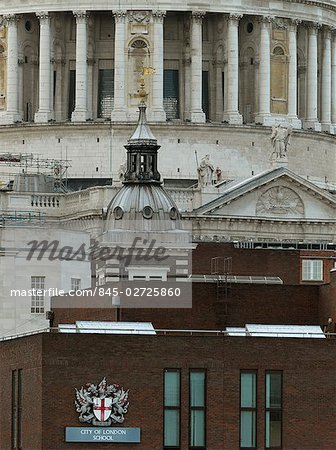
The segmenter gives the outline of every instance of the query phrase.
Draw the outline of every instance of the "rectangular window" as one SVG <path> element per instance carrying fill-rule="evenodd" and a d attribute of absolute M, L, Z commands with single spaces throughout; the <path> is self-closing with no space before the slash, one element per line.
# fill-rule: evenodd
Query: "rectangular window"
<path fill-rule="evenodd" d="M 45 297 L 44 292 L 42 292 L 45 288 L 45 277 L 43 276 L 32 276 L 31 279 L 31 289 L 34 290 L 32 295 L 31 298 L 31 313 L 44 313 L 45 299 Z"/>
<path fill-rule="evenodd" d="M 207 71 L 202 71 L 202 108 L 204 113 L 206 117 L 206 119 L 209 119 L 209 72 Z"/>
<path fill-rule="evenodd" d="M 163 101 L 164 109 L 166 113 L 166 118 L 171 120 L 172 119 L 179 119 L 180 115 L 179 114 L 179 71 L 171 69 L 164 69 Z"/>
<path fill-rule="evenodd" d="M 323 281 L 323 261 L 321 260 L 310 260 L 306 259 L 308 260 L 302 260 L 302 280 L 305 281 Z"/>
<path fill-rule="evenodd" d="M 206 434 L 205 436 L 206 428 L 206 372 L 203 370 L 191 370 L 189 376 L 189 390 L 190 396 L 189 400 L 190 412 L 190 448 L 199 448 L 197 449 L 205 448 Z"/>
<path fill-rule="evenodd" d="M 98 107 L 97 116 L 100 118 L 110 118 L 112 112 L 114 101 L 114 69 L 99 69 L 98 90 Z"/>
<path fill-rule="evenodd" d="M 180 410 L 181 406 L 180 383 L 181 374 L 179 369 L 166 369 L 164 372 L 164 448 L 174 448 L 176 449 L 180 447 Z"/>
<path fill-rule="evenodd" d="M 69 86 L 68 105 L 68 118 L 71 119 L 72 113 L 74 111 L 75 107 L 76 78 L 76 71 L 74 70 L 70 70 L 69 75 Z"/>
<path fill-rule="evenodd" d="M 71 289 L 72 291 L 76 291 L 81 289 L 81 279 L 79 278 L 71 278 Z"/>
<path fill-rule="evenodd" d="M 257 380 L 257 375 L 256 371 L 242 371 L 240 375 L 240 449 L 256 448 L 256 417 L 257 411 L 256 402 Z"/>
<path fill-rule="evenodd" d="M 265 432 L 266 449 L 281 449 L 282 445 L 282 372 L 278 371 L 266 372 L 266 384 L 265 389 L 266 393 Z"/>

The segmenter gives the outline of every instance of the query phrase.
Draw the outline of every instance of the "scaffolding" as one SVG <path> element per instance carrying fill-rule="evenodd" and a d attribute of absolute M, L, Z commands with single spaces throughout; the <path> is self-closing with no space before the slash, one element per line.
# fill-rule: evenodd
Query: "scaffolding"
<path fill-rule="evenodd" d="M 15 176 L 27 174 L 27 175 L 42 174 L 53 179 L 54 185 L 54 190 L 58 192 L 67 192 L 67 171 L 70 166 L 71 168 L 71 162 L 66 159 L 53 159 L 40 157 L 39 155 L 35 155 L 31 153 L 9 153 L 0 153 L 0 166 L 13 167 L 17 167 L 22 168 L 22 172 L 13 173 L 7 172 L 2 172 L 1 174 L 4 179 L 5 175 L 8 178 Z M 0 189 L 4 188 L 5 180 L 1 180 L 2 187 L 0 185 Z M 9 179 L 6 186 L 9 190 L 11 180 Z"/>
<path fill-rule="evenodd" d="M 231 293 L 232 267 L 232 257 L 212 257 L 211 260 L 211 275 L 216 284 L 216 310 L 220 323 L 225 326 L 227 321 L 228 313 L 228 306 L 230 301 Z"/>

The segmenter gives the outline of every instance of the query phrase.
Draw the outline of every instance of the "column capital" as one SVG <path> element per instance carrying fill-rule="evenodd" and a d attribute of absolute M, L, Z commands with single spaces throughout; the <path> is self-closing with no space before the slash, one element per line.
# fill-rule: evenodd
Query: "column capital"
<path fill-rule="evenodd" d="M 322 32 L 323 30 L 323 37 L 326 39 L 331 39 L 331 35 L 334 30 L 334 27 L 332 27 L 327 25 L 323 25 Z"/>
<path fill-rule="evenodd" d="M 226 16 L 226 20 L 235 23 L 237 26 L 239 22 L 242 19 L 243 15 L 244 14 L 234 13 L 230 13 L 230 14 Z"/>
<path fill-rule="evenodd" d="M 13 14 L 7 14 L 2 16 L 4 22 L 7 26 L 16 25 L 19 20 L 20 20 L 22 16 L 21 15 Z"/>
<path fill-rule="evenodd" d="M 166 11 L 162 10 L 153 10 L 152 13 L 152 15 L 154 22 L 161 23 L 163 23 L 164 19 L 166 15 Z"/>
<path fill-rule="evenodd" d="M 204 11 L 192 11 L 191 15 L 192 21 L 198 23 L 202 23 L 203 18 L 204 19 L 206 12 Z"/>
<path fill-rule="evenodd" d="M 86 23 L 89 16 L 89 14 L 87 11 L 83 10 L 76 10 L 72 12 L 74 13 L 73 14 L 76 19 L 76 22 L 79 23 Z"/>
<path fill-rule="evenodd" d="M 275 18 L 272 16 L 259 16 L 257 20 L 258 20 L 258 22 L 265 26 L 269 26 L 273 21 L 274 23 Z"/>
<path fill-rule="evenodd" d="M 45 21 L 45 22 L 49 21 L 51 17 L 49 12 L 47 11 L 40 11 L 35 13 L 36 17 L 41 21 L 39 22 Z"/>
<path fill-rule="evenodd" d="M 319 30 L 320 29 L 322 28 L 322 24 L 319 22 L 306 22 L 305 25 L 308 29 L 311 32 L 309 33 L 317 34 Z"/>
<path fill-rule="evenodd" d="M 291 32 L 296 32 L 297 30 L 297 26 L 302 23 L 302 20 L 297 18 L 289 18 L 287 22 L 288 26 L 288 30 Z"/>
<path fill-rule="evenodd" d="M 126 17 L 127 13 L 127 11 L 125 10 L 113 10 L 112 13 L 115 19 L 115 22 L 125 22 Z"/>

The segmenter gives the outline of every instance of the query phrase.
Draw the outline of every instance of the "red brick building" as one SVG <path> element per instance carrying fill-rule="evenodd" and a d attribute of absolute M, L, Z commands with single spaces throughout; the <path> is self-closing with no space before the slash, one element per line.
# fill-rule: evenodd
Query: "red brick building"
<path fill-rule="evenodd" d="M 264 324 L 323 325 L 329 316 L 335 317 L 336 271 L 332 271 L 328 282 L 302 284 L 300 267 L 301 251 L 281 250 L 242 250 L 223 245 L 223 254 L 232 256 L 233 275 L 280 277 L 284 284 L 253 284 L 231 283 L 226 315 L 221 309 L 223 305 L 218 300 L 216 282 L 193 282 L 193 309 L 126 309 L 121 311 L 121 321 L 151 321 L 156 329 L 156 335 L 99 334 L 44 332 L 29 336 L 14 338 L 0 343 L 0 402 L 9 406 L 0 408 L 0 435 L 1 449 L 45 450 L 63 449 L 112 448 L 155 450 L 164 449 L 197 449 L 220 450 L 278 448 L 289 450 L 331 450 L 335 448 L 336 431 L 334 425 L 336 410 L 334 402 L 336 368 L 335 353 L 336 340 L 296 337 L 281 337 L 231 336 L 221 330 L 231 326 L 242 327 L 247 323 Z M 81 423 L 75 408 L 75 391 L 88 383 L 98 384 L 105 376 L 108 383 L 116 383 L 129 391 L 129 405 L 125 420 L 118 428 L 140 428 L 140 443 L 122 444 L 110 442 L 80 443 L 65 442 L 65 427 L 95 428 L 89 424 Z M 116 309 L 63 310 L 55 308 L 54 325 L 82 320 L 116 320 Z M 194 254 L 194 274 L 211 273 L 205 262 L 218 255 L 219 247 L 199 245 Z M 250 272 L 244 270 L 248 264 Z"/>

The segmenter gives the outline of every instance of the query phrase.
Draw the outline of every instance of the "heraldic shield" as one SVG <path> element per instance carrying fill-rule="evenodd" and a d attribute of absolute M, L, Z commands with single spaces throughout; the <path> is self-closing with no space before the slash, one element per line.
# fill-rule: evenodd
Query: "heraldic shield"
<path fill-rule="evenodd" d="M 125 419 L 125 415 L 128 411 L 129 402 L 128 401 L 128 390 L 124 390 L 124 388 L 117 384 L 112 384 L 108 385 L 105 377 L 98 385 L 91 383 L 87 383 L 79 389 L 75 389 L 75 406 L 76 410 L 79 414 L 79 421 L 83 423 L 90 423 L 95 426 L 109 426 L 112 424 L 122 424 Z"/>
<path fill-rule="evenodd" d="M 112 398 L 108 398 L 104 397 L 106 398 L 94 398 L 93 401 L 93 412 L 98 421 L 104 422 L 108 420 L 110 418 L 112 411 Z"/>

